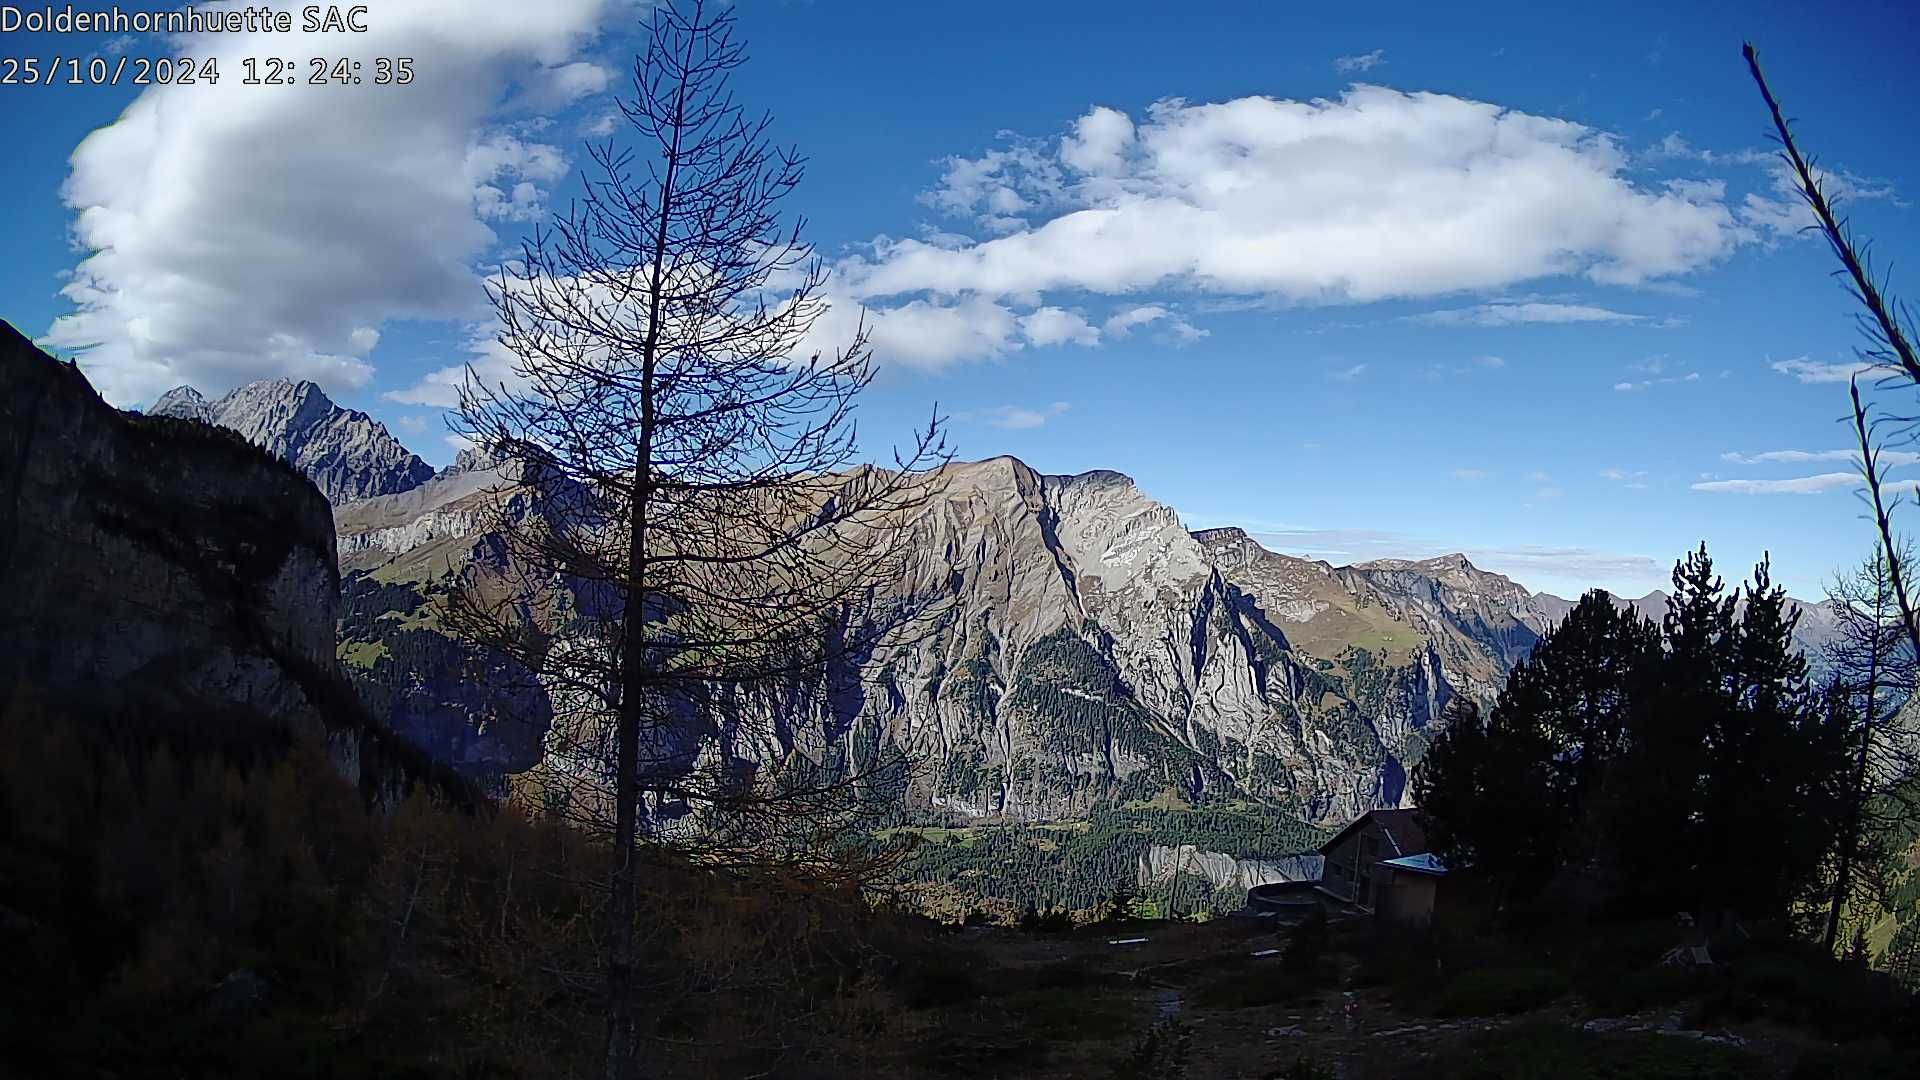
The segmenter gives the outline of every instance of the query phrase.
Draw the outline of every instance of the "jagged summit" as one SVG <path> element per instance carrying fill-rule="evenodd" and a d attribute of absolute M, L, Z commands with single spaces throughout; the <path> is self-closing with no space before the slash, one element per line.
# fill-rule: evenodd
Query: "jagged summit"
<path fill-rule="evenodd" d="M 290 463 L 307 475 L 331 502 L 339 503 L 408 490 L 434 476 L 434 470 L 392 436 L 386 427 L 362 412 L 340 408 L 313 381 L 270 379 L 248 383 L 211 403 L 192 386 L 177 387 L 158 398 L 149 414 L 203 421 L 228 428 Z"/>

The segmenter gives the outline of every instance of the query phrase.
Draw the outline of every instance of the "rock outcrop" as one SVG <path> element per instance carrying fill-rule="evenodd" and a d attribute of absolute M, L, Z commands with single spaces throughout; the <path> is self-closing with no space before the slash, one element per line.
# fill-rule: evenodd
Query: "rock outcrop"
<path fill-rule="evenodd" d="M 432 467 L 404 447 L 385 427 L 364 413 L 340 408 L 313 382 L 277 379 L 251 382 L 210 403 L 192 387 L 180 386 L 160 397 L 147 415 L 193 420 L 227 427 L 303 472 L 334 504 L 413 489 L 434 475 Z"/>

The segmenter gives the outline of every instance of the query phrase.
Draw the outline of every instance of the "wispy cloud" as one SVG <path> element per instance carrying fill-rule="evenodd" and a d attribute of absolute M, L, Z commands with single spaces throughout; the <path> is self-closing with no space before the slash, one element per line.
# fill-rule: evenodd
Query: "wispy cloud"
<path fill-rule="evenodd" d="M 1367 53 L 1336 58 L 1333 65 L 1336 71 L 1343 74 L 1369 71 L 1385 63 L 1384 49 L 1375 49 Z"/>
<path fill-rule="evenodd" d="M 1056 401 L 1042 409 L 1036 409 L 1013 405 L 1005 405 L 986 411 L 982 417 L 988 424 L 998 428 L 1019 430 L 1037 428 L 1045 425 L 1049 420 L 1067 412 L 1071 407 L 1070 402 Z"/>
<path fill-rule="evenodd" d="M 1832 472 L 1817 475 L 1777 480 L 1717 480 L 1694 483 L 1691 488 L 1700 491 L 1749 495 L 1817 495 L 1828 491 L 1856 487 L 1862 483 L 1860 475 L 1852 472 Z"/>
<path fill-rule="evenodd" d="M 1799 464 L 1821 462 L 1858 462 L 1858 451 L 1850 449 L 1811 451 L 1787 449 L 1762 452 L 1750 455 L 1737 452 L 1722 453 L 1721 460 L 1738 465 L 1785 464 Z M 1882 467 L 1896 467 L 1920 464 L 1920 452 L 1880 450 L 1875 458 Z"/>
<path fill-rule="evenodd" d="M 1721 454 L 1721 460 L 1734 464 L 1747 465 L 1774 463 L 1802 463 L 1826 461 L 1851 461 L 1855 452 L 1848 450 L 1834 450 L 1813 452 L 1798 450 L 1777 450 L 1748 455 L 1737 452 L 1729 452 Z"/>
<path fill-rule="evenodd" d="M 1792 377 L 1803 383 L 1834 383 L 1847 382 L 1855 376 L 1884 370 L 1866 361 L 1856 361 L 1832 363 L 1816 361 L 1809 357 L 1805 357 L 1776 361 L 1770 364 L 1770 368 L 1775 372 Z"/>
<path fill-rule="evenodd" d="M 1658 377 L 1634 381 L 1622 381 L 1614 384 L 1614 390 L 1622 392 L 1630 392 L 1646 390 L 1656 386 L 1696 382 L 1701 378 L 1698 372 L 1690 372 L 1684 375 Z M 1663 367 L 1656 367 L 1651 370 L 1663 370 Z M 1649 370 L 1643 367 L 1639 370 Z"/>
<path fill-rule="evenodd" d="M 1453 470 L 1451 474 L 1454 479 L 1466 481 L 1474 481 L 1484 479 L 1491 475 L 1485 470 L 1470 468 L 1459 468 Z"/>
<path fill-rule="evenodd" d="M 1774 242 L 1795 237 L 1811 237 L 1809 227 L 1816 224 L 1816 219 L 1800 194 L 1795 175 L 1776 152 L 1748 151 L 1738 156 L 1750 162 L 1764 164 L 1769 175 L 1772 195 L 1755 192 L 1747 194 L 1737 213 L 1741 223 Z M 1898 206 L 1905 206 L 1891 182 L 1862 176 L 1837 167 L 1814 165 L 1814 174 L 1823 191 L 1836 203 L 1883 200 Z"/>
<path fill-rule="evenodd" d="M 1433 325 L 1461 325 L 1494 326 L 1533 323 L 1630 323 L 1646 321 L 1646 316 L 1589 305 L 1546 302 L 1515 302 L 1495 301 L 1466 308 L 1442 309 L 1406 317 L 1408 321 Z"/>
<path fill-rule="evenodd" d="M 1185 344 L 1208 336 L 1208 331 L 1194 326 L 1183 317 L 1157 303 L 1129 307 L 1118 311 L 1105 320 L 1100 330 L 1108 337 L 1117 339 L 1130 337 L 1136 329 L 1157 325 L 1164 328 L 1174 343 Z"/>
<path fill-rule="evenodd" d="M 1327 377 L 1339 381 L 1351 382 L 1360 378 L 1369 368 L 1368 363 L 1358 363 L 1348 367 L 1327 371 Z"/>

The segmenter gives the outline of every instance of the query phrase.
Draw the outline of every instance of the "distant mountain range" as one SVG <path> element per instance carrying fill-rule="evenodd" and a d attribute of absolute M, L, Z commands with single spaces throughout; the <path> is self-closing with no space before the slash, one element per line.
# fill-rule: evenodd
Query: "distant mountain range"
<path fill-rule="evenodd" d="M 929 556 L 915 588 L 942 590 L 951 601 L 936 634 L 861 675 L 869 691 L 782 726 L 793 744 L 818 747 L 851 740 L 898 744 L 933 764 L 908 798 L 933 812 L 1037 820 L 1077 816 L 1100 802 L 1222 796 L 1289 805 L 1311 821 L 1343 821 L 1372 806 L 1397 804 L 1448 700 L 1458 694 L 1489 702 L 1510 670 L 1573 605 L 1451 556 L 1416 561 L 1378 560 L 1342 567 L 1265 550 L 1241 529 L 1185 530 L 1175 513 L 1114 471 L 1050 477 L 1006 456 L 948 467 L 942 492 L 914 525 Z M 312 383 L 254 382 L 211 404 L 187 387 L 168 393 L 154 410 L 230 426 L 308 473 L 333 502 L 343 585 L 340 652 L 371 702 L 432 752 L 476 773 L 514 773 L 541 765 L 552 708 L 524 679 L 504 702 L 472 679 L 473 657 L 423 618 L 423 598 L 459 575 L 485 573 L 503 556 L 486 529 L 501 500 L 530 512 L 549 494 L 515 468 L 467 456 L 436 474 L 367 415 L 337 408 Z M 727 730 L 691 732 L 702 752 L 753 761 L 794 748 L 738 744 Z M 1801 604 L 1800 644 L 1815 655 L 1834 625 L 1825 604 Z M 1668 599 L 1659 591 L 1619 603 L 1659 619 Z"/>

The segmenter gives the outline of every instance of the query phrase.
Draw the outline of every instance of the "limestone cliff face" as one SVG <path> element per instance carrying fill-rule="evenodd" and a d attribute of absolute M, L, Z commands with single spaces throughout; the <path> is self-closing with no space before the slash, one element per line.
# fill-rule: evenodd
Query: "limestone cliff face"
<path fill-rule="evenodd" d="M 136 722 L 163 715 L 214 724 L 227 717 L 327 735 L 348 775 L 377 785 L 405 780 L 386 733 L 368 727 L 335 663 L 334 625 L 339 585 L 330 505 L 308 480 L 230 432 L 191 421 L 121 413 L 103 402 L 76 368 L 47 357 L 10 326 L 0 322 L 0 596 L 0 641 L 0 707 L 15 687 L 78 707 L 81 713 Z"/>
<path fill-rule="evenodd" d="M 930 765 L 909 799 L 969 815 L 1043 819 L 1080 815 L 1099 803 L 1146 799 L 1170 792 L 1197 801 L 1219 796 L 1285 803 L 1314 819 L 1339 820 L 1402 795 L 1407 727 L 1424 727 L 1444 690 L 1431 670 L 1407 676 L 1373 715 L 1288 643 L 1174 514 L 1116 472 L 1044 477 L 1012 458 L 949 466 L 939 495 L 918 520 L 918 546 L 927 553 L 917 578 L 901 586 L 915 597 L 941 596 L 939 627 L 905 652 L 873 661 L 853 711 L 806 719 L 791 746 L 839 738 L 898 746 Z M 723 747 L 749 760 L 775 757 L 760 747 Z"/>

